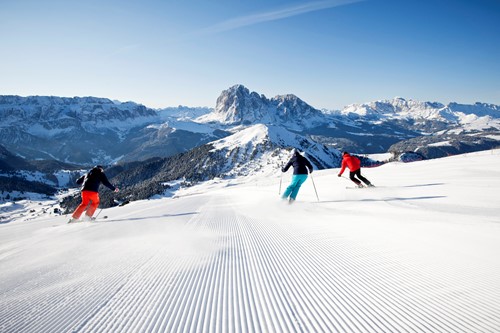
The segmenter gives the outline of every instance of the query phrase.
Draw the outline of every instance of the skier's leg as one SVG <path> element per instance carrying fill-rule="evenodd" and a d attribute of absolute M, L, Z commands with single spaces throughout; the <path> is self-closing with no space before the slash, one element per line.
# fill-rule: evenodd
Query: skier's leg
<path fill-rule="evenodd" d="M 289 196 L 293 188 L 292 185 L 293 181 L 285 190 L 282 195 L 282 199 L 287 199 Z"/>
<path fill-rule="evenodd" d="M 302 175 L 297 175 L 297 180 L 296 185 L 292 191 L 290 195 L 290 198 L 294 200 L 296 199 L 298 192 L 301 186 L 306 180 L 308 176 L 309 175 L 306 174 Z"/>
<path fill-rule="evenodd" d="M 287 199 L 290 195 L 291 191 L 292 193 L 293 185 L 293 180 L 291 184 L 290 182 L 290 184 L 285 190 L 282 196 L 282 199 Z"/>
<path fill-rule="evenodd" d="M 99 196 L 97 192 L 90 192 L 90 199 L 91 201 L 90 206 L 87 210 L 86 214 L 88 217 L 92 217 L 98 206 L 100 201 Z"/>
<path fill-rule="evenodd" d="M 83 191 L 81 192 L 82 200 L 81 204 L 77 207 L 72 215 L 72 218 L 75 219 L 79 219 L 82 213 L 84 212 L 88 205 L 90 201 L 89 191 Z"/>
<path fill-rule="evenodd" d="M 360 169 L 356 171 L 356 176 L 368 186 L 371 186 L 371 182 L 367 179 L 361 175 L 361 169 Z"/>
<path fill-rule="evenodd" d="M 356 185 L 360 185 L 362 183 L 359 180 L 355 178 L 356 175 L 356 171 L 352 172 L 351 170 L 349 174 L 351 181 L 353 181 Z"/>
<path fill-rule="evenodd" d="M 292 178 L 290 185 L 287 187 L 282 196 L 283 199 L 285 199 L 289 197 L 294 189 L 297 185 L 298 180 L 297 175 L 293 175 Z"/>

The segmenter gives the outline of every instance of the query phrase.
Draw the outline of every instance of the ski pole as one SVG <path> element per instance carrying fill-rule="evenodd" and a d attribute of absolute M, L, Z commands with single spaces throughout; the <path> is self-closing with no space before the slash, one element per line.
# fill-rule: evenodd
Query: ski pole
<path fill-rule="evenodd" d="M 281 195 L 281 189 L 282 185 L 283 173 L 281 168 L 280 182 L 279 187 L 279 193 L 277 194 Z"/>
<path fill-rule="evenodd" d="M 313 185 L 316 195 L 318 203 L 320 201 L 319 198 L 316 188 L 314 181 L 314 180 L 311 173 L 309 174 L 311 177 L 311 178 Z"/>
<path fill-rule="evenodd" d="M 100 210 L 94 218 L 97 219 L 97 218 L 100 214 L 102 212 L 103 208 L 100 209 Z M 106 218 L 107 218 L 107 216 L 103 217 Z"/>
<path fill-rule="evenodd" d="M 98 213 L 94 218 L 97 219 L 97 218 L 100 214 L 102 212 L 103 208 L 102 207 Z"/>
<path fill-rule="evenodd" d="M 281 195 L 281 191 L 282 183 L 283 173 L 281 173 L 279 187 L 279 193 L 277 194 Z"/>

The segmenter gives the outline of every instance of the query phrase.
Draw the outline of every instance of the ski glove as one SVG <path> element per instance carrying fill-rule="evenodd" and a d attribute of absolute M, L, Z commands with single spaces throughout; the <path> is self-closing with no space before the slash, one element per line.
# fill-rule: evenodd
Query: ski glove
<path fill-rule="evenodd" d="M 341 174 L 338 174 L 338 177 L 341 177 Z"/>

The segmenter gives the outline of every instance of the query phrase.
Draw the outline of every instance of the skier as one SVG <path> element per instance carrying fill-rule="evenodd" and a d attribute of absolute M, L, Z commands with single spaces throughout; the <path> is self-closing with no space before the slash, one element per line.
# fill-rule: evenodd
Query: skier
<path fill-rule="evenodd" d="M 85 220 L 94 220 L 92 217 L 99 204 L 99 195 L 98 190 L 101 183 L 116 193 L 120 190 L 109 182 L 105 174 L 102 166 L 98 165 L 90 170 L 87 174 L 79 178 L 76 182 L 77 184 L 82 185 L 82 193 L 81 191 L 82 200 L 81 204 L 77 207 L 68 223 L 77 221 L 86 209 Z"/>
<path fill-rule="evenodd" d="M 350 171 L 350 179 L 360 188 L 365 187 L 361 183 L 362 180 L 368 187 L 374 187 L 369 180 L 361 175 L 361 164 L 360 160 L 356 157 L 351 155 L 347 152 L 343 152 L 343 158 L 340 171 L 337 177 L 341 177 L 346 167 L 348 167 Z M 355 178 L 358 176 L 359 180 Z"/>
<path fill-rule="evenodd" d="M 281 198 L 285 200 L 288 199 L 290 203 L 294 202 L 301 186 L 305 182 L 308 177 L 308 173 L 313 173 L 313 168 L 311 164 L 308 159 L 301 155 L 298 149 L 294 149 L 292 156 L 286 165 L 282 168 L 282 172 L 287 172 L 290 167 L 293 166 L 293 174 L 292 181 L 283 194 Z"/>

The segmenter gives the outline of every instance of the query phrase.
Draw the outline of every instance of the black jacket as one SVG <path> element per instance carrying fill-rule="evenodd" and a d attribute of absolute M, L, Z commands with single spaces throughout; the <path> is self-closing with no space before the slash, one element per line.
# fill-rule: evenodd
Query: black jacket
<path fill-rule="evenodd" d="M 286 172 L 292 165 L 294 170 L 293 173 L 295 175 L 312 173 L 313 171 L 313 167 L 309 161 L 308 159 L 303 156 L 298 152 L 295 152 L 291 159 L 289 161 L 282 169 L 283 172 Z"/>
<path fill-rule="evenodd" d="M 76 182 L 77 184 L 82 185 L 82 191 L 87 191 L 98 192 L 99 187 L 101 183 L 106 186 L 111 190 L 114 191 L 115 187 L 109 182 L 105 174 L 101 170 L 101 169 L 96 167 L 91 170 L 85 175 L 79 178 Z"/>

